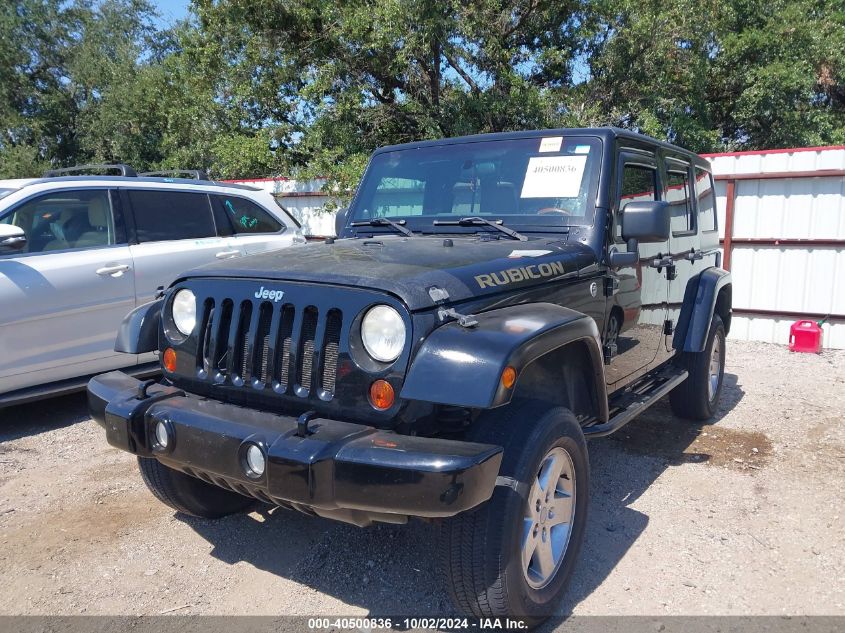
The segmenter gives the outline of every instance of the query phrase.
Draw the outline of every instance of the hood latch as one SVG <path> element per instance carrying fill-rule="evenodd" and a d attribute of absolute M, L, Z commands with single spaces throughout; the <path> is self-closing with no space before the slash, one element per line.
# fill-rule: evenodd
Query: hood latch
<path fill-rule="evenodd" d="M 438 311 L 438 316 L 442 322 L 448 317 L 455 319 L 461 327 L 468 328 L 472 328 L 478 325 L 478 321 L 474 315 L 464 315 L 459 313 L 453 308 L 440 308 Z"/>

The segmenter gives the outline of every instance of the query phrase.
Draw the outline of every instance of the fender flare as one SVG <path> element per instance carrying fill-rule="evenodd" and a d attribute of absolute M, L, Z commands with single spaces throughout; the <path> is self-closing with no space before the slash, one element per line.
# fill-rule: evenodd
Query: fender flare
<path fill-rule="evenodd" d="M 603 359 L 597 325 L 591 317 L 571 309 L 548 303 L 535 303 L 496 309 L 473 316 L 479 323 L 473 327 L 463 327 L 454 321 L 437 328 L 424 341 L 412 362 L 401 391 L 401 398 L 472 408 L 493 408 L 509 403 L 516 385 L 507 390 L 501 383 L 502 372 L 509 365 L 517 370 L 517 383 L 525 368 L 541 356 L 575 342 L 583 341 L 589 351 L 589 365 L 593 371 L 600 418 L 607 419 L 607 401 Z"/>
<path fill-rule="evenodd" d="M 118 330 L 114 348 L 115 351 L 132 354 L 141 354 L 158 351 L 159 332 L 163 299 L 159 299 L 142 305 L 131 311 L 123 320 Z"/>
<path fill-rule="evenodd" d="M 689 281 L 686 288 L 678 322 L 673 338 L 672 344 L 674 349 L 686 352 L 699 352 L 703 350 L 712 321 L 720 291 L 724 288 L 732 289 L 732 281 L 730 272 L 716 267 L 711 267 L 706 269 L 697 276 Z M 727 331 L 730 327 L 729 320 L 724 324 Z"/>

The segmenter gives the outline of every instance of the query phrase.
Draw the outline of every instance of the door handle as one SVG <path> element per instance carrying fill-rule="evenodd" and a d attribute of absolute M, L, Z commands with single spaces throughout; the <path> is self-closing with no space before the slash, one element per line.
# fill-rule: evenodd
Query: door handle
<path fill-rule="evenodd" d="M 694 248 L 688 253 L 686 258 L 690 261 L 694 261 L 703 259 L 704 253 L 700 250 L 696 251 Z"/>
<path fill-rule="evenodd" d="M 103 276 L 116 276 L 130 270 L 130 266 L 126 264 L 120 264 L 116 265 L 113 265 L 102 267 L 96 270 L 96 274 Z"/>
<path fill-rule="evenodd" d="M 230 250 L 228 251 L 223 251 L 216 253 L 215 257 L 218 259 L 224 259 L 239 256 L 241 253 L 237 250 Z"/>
<path fill-rule="evenodd" d="M 650 266 L 654 268 L 660 269 L 664 267 L 667 267 L 673 264 L 673 257 L 669 256 L 662 257 L 656 258 L 651 262 Z"/>

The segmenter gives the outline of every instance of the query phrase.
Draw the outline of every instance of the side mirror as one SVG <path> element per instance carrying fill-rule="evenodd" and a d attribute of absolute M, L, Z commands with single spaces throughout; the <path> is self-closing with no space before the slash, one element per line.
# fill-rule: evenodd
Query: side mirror
<path fill-rule="evenodd" d="M 627 241 L 634 240 L 645 243 L 662 242 L 669 239 L 671 214 L 669 204 L 665 201 L 633 201 L 626 205 L 622 213 L 622 237 Z"/>
<path fill-rule="evenodd" d="M 335 215 L 335 231 L 337 236 L 340 236 L 340 234 L 345 227 L 347 222 L 347 217 L 348 209 L 342 208 L 337 211 Z"/>
<path fill-rule="evenodd" d="M 4 253 L 17 251 L 23 249 L 27 242 L 27 238 L 24 230 L 20 227 L 8 224 L 0 224 L 0 253 Z"/>

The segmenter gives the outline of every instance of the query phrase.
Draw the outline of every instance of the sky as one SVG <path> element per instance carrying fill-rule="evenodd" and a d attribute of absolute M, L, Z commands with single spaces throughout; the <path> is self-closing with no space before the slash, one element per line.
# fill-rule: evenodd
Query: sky
<path fill-rule="evenodd" d="M 160 15 L 159 22 L 161 26 L 167 26 L 172 24 L 178 20 L 186 17 L 190 0 L 151 0 Z"/>

